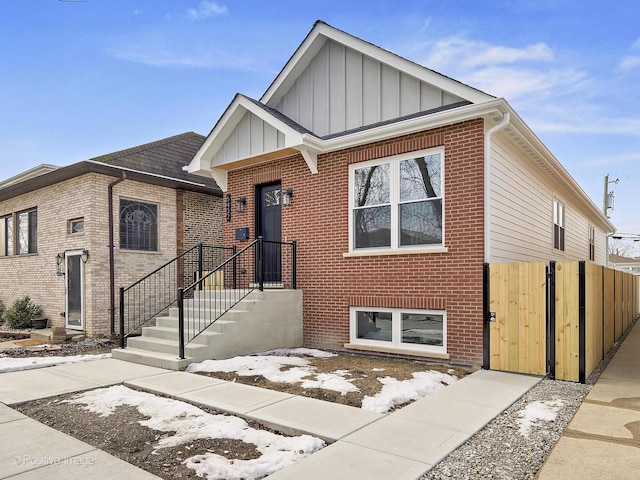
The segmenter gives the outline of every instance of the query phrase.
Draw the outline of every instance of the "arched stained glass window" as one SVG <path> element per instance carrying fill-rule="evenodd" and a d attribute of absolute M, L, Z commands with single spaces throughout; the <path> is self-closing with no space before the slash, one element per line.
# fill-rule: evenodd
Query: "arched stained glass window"
<path fill-rule="evenodd" d="M 120 248 L 132 250 L 158 251 L 158 209 L 157 205 L 129 200 L 120 200 Z"/>

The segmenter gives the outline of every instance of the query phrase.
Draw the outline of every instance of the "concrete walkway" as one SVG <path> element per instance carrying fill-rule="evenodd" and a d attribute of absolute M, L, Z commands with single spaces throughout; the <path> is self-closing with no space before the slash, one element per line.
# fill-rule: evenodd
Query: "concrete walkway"
<path fill-rule="evenodd" d="M 538 473 L 538 480 L 579 480 L 588 479 L 634 480 L 640 478 L 640 323 L 638 321 L 590 392 Z"/>
<path fill-rule="evenodd" d="M 388 415 L 379 414 L 356 408 L 181 372 L 170 371 L 109 359 L 0 375 L 0 412 L 0 478 L 98 479 L 115 477 L 144 479 L 156 477 L 68 436 L 44 426 L 4 406 L 56 395 L 122 383 L 252 419 L 286 433 L 296 434 L 307 433 L 324 439 L 330 446 L 272 475 L 268 479 L 349 479 L 412 480 L 419 477 L 539 382 L 541 378 L 491 371 L 477 371 L 434 394 Z"/>

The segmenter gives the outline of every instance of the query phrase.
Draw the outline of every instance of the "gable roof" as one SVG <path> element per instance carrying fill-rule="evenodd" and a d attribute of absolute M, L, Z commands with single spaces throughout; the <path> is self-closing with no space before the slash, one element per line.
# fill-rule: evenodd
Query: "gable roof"
<path fill-rule="evenodd" d="M 392 67 L 400 71 L 406 72 L 425 82 L 440 88 L 473 103 L 477 103 L 493 99 L 495 97 L 463 83 L 432 70 L 348 33 L 334 27 L 321 20 L 317 20 L 308 34 L 260 99 L 260 102 L 273 106 L 279 102 L 287 91 L 324 45 L 328 39 L 333 40 Z"/>
<path fill-rule="evenodd" d="M 609 254 L 609 263 L 616 264 L 635 264 L 640 267 L 640 260 L 633 258 L 623 256 L 616 254 Z"/>
<path fill-rule="evenodd" d="M 98 173 L 120 178 L 124 172 L 128 179 L 176 189 L 181 189 L 220 196 L 223 195 L 216 183 L 211 179 L 198 179 L 182 170 L 203 143 L 205 137 L 193 132 L 182 134 L 75 163 L 64 167 L 57 167 L 50 165 L 41 165 L 0 183 L 0 201 L 5 200 L 88 173 Z"/>

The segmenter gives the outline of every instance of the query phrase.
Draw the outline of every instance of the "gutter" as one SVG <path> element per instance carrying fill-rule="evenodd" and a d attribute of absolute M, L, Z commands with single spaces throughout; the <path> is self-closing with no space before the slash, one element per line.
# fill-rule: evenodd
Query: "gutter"
<path fill-rule="evenodd" d="M 109 232 L 109 265 L 110 287 L 110 332 L 111 336 L 115 336 L 115 279 L 114 240 L 114 224 L 113 201 L 113 187 L 127 179 L 126 172 L 122 172 L 122 177 L 112 182 L 108 186 L 108 210 Z"/>
<path fill-rule="evenodd" d="M 484 175 L 484 255 L 486 264 L 490 262 L 490 177 L 491 173 L 490 169 L 491 141 L 492 134 L 504 128 L 509 124 L 511 117 L 510 112 L 504 112 L 502 120 L 487 131 L 485 132 L 484 143 L 484 164 L 485 168 Z"/>

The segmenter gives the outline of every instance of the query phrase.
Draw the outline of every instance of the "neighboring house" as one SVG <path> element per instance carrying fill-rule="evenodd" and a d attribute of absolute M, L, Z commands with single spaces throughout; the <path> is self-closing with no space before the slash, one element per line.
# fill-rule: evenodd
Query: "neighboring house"
<path fill-rule="evenodd" d="M 52 326 L 61 326 L 93 336 L 112 333 L 112 300 L 116 306 L 115 319 L 117 332 L 117 287 L 128 285 L 198 242 L 217 245 L 221 244 L 221 193 L 214 181 L 188 175 L 183 169 L 203 143 L 203 136 L 190 132 L 59 168 L 49 165 L 40 166 L 0 183 L 0 298 L 8 308 L 17 298 L 28 295 L 42 307 Z M 110 196 L 112 200 L 113 240 L 113 266 L 110 261 Z"/>
<path fill-rule="evenodd" d="M 640 260 L 636 258 L 631 258 L 623 256 L 616 254 L 609 254 L 609 267 L 628 273 L 635 275 L 640 275 Z"/>
<path fill-rule="evenodd" d="M 491 96 L 318 21 L 259 101 L 237 93 L 188 167 L 189 172 L 215 179 L 233 206 L 244 198 L 244 212 L 230 209 L 230 218 L 222 224 L 225 245 L 246 245 L 248 241 L 236 240 L 237 229 L 249 228 L 249 240 L 261 235 L 270 240 L 297 240 L 297 285 L 304 295 L 304 342 L 307 346 L 423 356 L 481 365 L 483 333 L 483 263 L 492 262 L 567 260 L 580 259 L 606 264 L 606 235 L 615 228 L 505 100 Z"/>

